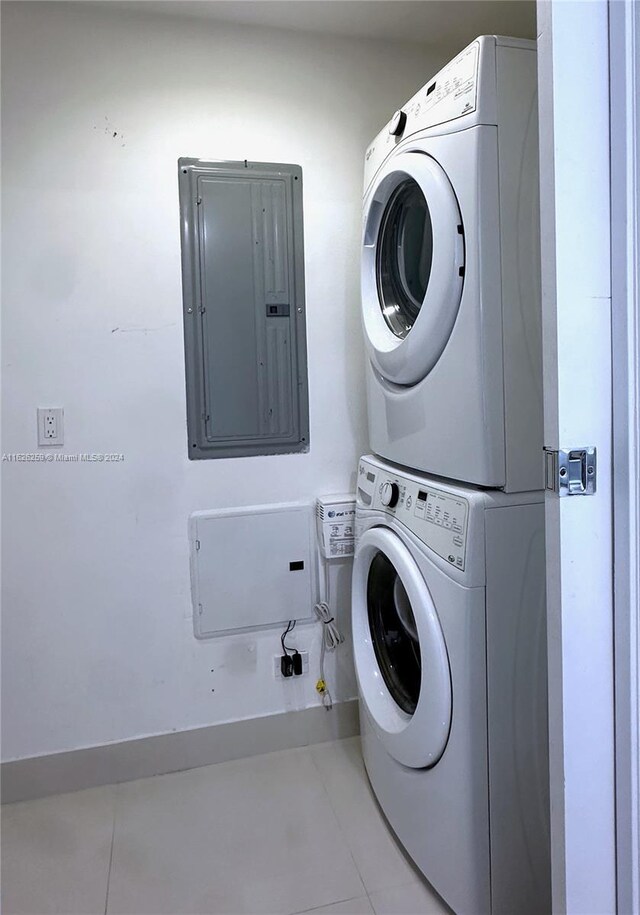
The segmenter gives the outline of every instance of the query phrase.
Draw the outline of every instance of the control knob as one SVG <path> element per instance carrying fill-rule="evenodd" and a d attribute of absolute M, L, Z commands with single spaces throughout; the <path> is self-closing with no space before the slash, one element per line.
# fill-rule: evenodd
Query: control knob
<path fill-rule="evenodd" d="M 388 131 L 391 136 L 400 136 L 404 130 L 407 118 L 406 113 L 402 110 L 398 110 L 393 115 L 389 123 Z"/>
<path fill-rule="evenodd" d="M 397 483 L 387 481 L 382 485 L 381 496 L 381 501 L 383 506 L 392 508 L 397 504 L 400 492 Z"/>

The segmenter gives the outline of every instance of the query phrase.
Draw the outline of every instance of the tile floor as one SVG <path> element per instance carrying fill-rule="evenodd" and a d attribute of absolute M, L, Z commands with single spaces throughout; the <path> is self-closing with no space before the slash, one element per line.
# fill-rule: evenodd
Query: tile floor
<path fill-rule="evenodd" d="M 366 780 L 358 738 L 259 756 L 164 776 L 6 806 L 2 809 L 2 910 L 5 915 L 65 915 L 99 913 L 114 915 L 196 915 L 256 915 L 264 913 L 286 915 L 312 911 L 316 915 L 437 915 L 449 912 L 404 856 L 379 811 Z"/>

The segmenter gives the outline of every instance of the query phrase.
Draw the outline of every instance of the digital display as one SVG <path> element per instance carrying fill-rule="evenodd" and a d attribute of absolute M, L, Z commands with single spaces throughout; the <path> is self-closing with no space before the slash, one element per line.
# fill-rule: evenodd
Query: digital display
<path fill-rule="evenodd" d="M 435 89 L 436 87 L 436 83 L 434 82 L 427 90 L 427 96 L 431 94 Z"/>
<path fill-rule="evenodd" d="M 420 501 L 426 501 L 427 497 L 427 492 L 423 491 L 418 491 L 417 499 Z"/>
<path fill-rule="evenodd" d="M 367 480 L 372 483 L 375 482 L 375 474 L 371 472 L 368 472 L 367 475 Z"/>

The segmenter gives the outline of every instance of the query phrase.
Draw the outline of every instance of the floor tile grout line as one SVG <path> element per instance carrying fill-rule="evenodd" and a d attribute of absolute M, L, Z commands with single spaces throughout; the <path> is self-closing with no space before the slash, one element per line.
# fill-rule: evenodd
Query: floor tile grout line
<path fill-rule="evenodd" d="M 347 845 L 352 860 L 364 888 L 365 894 L 374 913 L 377 911 L 371 898 L 371 894 L 397 887 L 404 886 L 419 882 L 416 875 L 411 879 L 398 884 L 394 883 L 376 890 L 369 890 L 367 887 L 360 869 L 354 857 L 348 835 L 342 826 L 336 811 L 329 791 L 320 767 L 314 758 L 313 753 L 310 752 L 311 761 L 319 775 L 321 783 L 329 799 L 329 803 L 335 819 Z M 340 741 L 334 741 L 331 743 L 336 743 Z"/>
<path fill-rule="evenodd" d="M 349 896 L 348 898 L 336 900 L 337 901 L 331 903 L 318 905 L 308 909 L 301 910 L 294 915 L 308 915 L 319 910 L 337 905 L 362 899 L 367 898 L 366 888 L 364 896 L 362 894 L 355 896 Z"/>
<path fill-rule="evenodd" d="M 341 824 L 338 816 L 331 796 L 319 765 L 315 761 L 313 753 L 309 751 L 308 755 L 317 774 L 323 790 L 327 798 L 329 807 L 333 816 L 335 822 L 348 850 L 350 858 L 361 882 L 365 895 L 367 894 L 367 889 L 363 878 L 352 851 L 351 844 L 347 835 Z M 354 899 L 359 897 L 350 897 Z"/>
<path fill-rule="evenodd" d="M 115 838 L 116 821 L 118 798 L 118 785 L 114 785 L 114 797 L 113 808 L 112 831 L 109 860 L 105 901 L 104 915 L 108 913 L 109 894 L 113 857 L 114 844 Z"/>
<path fill-rule="evenodd" d="M 366 885 L 360 868 L 354 856 L 349 837 L 343 828 L 337 813 L 331 796 L 319 765 L 314 760 L 313 753 L 309 753 L 311 761 L 319 776 L 321 784 L 329 801 L 329 805 L 339 830 L 342 835 L 349 852 L 349 854 L 363 887 L 366 896 L 372 908 L 374 907 L 369 897 L 369 892 Z M 337 743 L 337 740 L 332 743 Z"/>

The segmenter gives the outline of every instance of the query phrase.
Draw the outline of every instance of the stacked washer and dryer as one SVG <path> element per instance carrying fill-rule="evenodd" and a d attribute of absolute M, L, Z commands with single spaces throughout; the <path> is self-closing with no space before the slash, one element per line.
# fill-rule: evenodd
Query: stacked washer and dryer
<path fill-rule="evenodd" d="M 460 915 L 540 915 L 551 910 L 549 844 L 541 341 L 535 42 L 489 36 L 478 38 L 398 111 L 366 152 L 362 261 L 362 308 L 365 339 L 370 447 L 373 453 L 359 460 L 352 610 L 355 663 L 360 693 L 363 752 L 368 776 L 386 817 L 413 860 L 444 900 Z"/>

